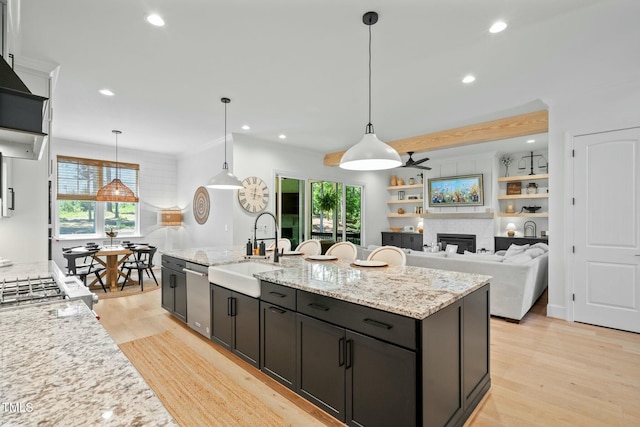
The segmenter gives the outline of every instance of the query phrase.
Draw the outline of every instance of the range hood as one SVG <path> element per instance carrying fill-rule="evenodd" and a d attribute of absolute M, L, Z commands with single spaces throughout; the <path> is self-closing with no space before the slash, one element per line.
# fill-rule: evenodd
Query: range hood
<path fill-rule="evenodd" d="M 4 156 L 35 160 L 39 160 L 46 144 L 47 134 L 43 132 L 43 118 L 48 98 L 32 94 L 25 84 L 3 58 L 0 62 L 0 151 Z"/>

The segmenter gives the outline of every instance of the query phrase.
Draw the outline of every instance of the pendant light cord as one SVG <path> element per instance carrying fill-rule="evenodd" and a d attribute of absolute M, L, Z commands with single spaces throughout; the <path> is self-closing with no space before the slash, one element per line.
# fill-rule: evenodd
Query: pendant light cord
<path fill-rule="evenodd" d="M 228 98 L 222 98 L 221 100 L 224 104 L 225 105 L 224 114 L 224 158 L 223 169 L 228 170 L 227 155 L 227 105 L 230 101 L 230 99 Z"/>
<path fill-rule="evenodd" d="M 369 57 L 368 61 L 369 79 L 368 88 L 369 102 L 368 106 L 369 118 L 368 125 L 367 123 L 365 134 L 371 134 L 375 133 L 371 121 L 371 104 L 372 106 L 371 97 L 372 64 L 372 48 L 371 50 L 372 42 L 372 37 L 371 28 L 372 24 L 368 24 L 369 34 L 369 45 L 368 49 Z"/>

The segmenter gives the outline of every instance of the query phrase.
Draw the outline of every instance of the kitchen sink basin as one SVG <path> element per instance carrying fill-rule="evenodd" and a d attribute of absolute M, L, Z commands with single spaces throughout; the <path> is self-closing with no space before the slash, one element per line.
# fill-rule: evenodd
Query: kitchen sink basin
<path fill-rule="evenodd" d="M 238 263 L 215 266 L 210 266 L 208 270 L 208 277 L 210 282 L 240 293 L 256 298 L 260 297 L 260 282 L 253 274 L 279 270 L 284 268 L 278 265 L 253 262 L 242 262 Z"/>

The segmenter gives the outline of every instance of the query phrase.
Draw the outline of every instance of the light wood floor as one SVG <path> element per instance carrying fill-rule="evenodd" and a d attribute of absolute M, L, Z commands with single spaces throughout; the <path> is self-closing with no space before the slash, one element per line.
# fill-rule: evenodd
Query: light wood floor
<path fill-rule="evenodd" d="M 545 317 L 546 301 L 543 297 L 519 325 L 491 318 L 491 367 L 492 387 L 468 421 L 466 426 L 640 426 L 640 334 L 636 334 Z M 339 422 L 210 341 L 193 332 L 160 307 L 160 291 L 140 295 L 101 301 L 95 308 L 104 327 L 117 343 L 124 342 L 168 331 L 233 378 L 249 392 L 257 396 L 293 426 L 319 426 L 340 425 Z"/>

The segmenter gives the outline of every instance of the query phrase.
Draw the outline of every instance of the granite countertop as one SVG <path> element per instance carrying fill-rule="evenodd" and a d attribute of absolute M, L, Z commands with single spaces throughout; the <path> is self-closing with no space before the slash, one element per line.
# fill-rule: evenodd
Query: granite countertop
<path fill-rule="evenodd" d="M 0 282 L 3 280 L 10 280 L 31 278 L 44 277 L 50 276 L 54 270 L 57 270 L 57 266 L 51 261 L 44 261 L 42 262 L 18 263 L 0 268 Z"/>
<path fill-rule="evenodd" d="M 283 269 L 255 274 L 258 278 L 286 286 L 354 303 L 421 320 L 458 300 L 489 282 L 490 276 L 409 266 L 357 267 L 347 261 L 311 261 L 298 257 L 285 257 L 282 261 Z"/>
<path fill-rule="evenodd" d="M 346 261 L 310 261 L 301 256 L 284 256 L 279 259 L 283 269 L 256 274 L 257 278 L 290 287 L 346 301 L 421 320 L 458 300 L 489 282 L 490 276 L 409 266 L 367 267 L 357 267 Z M 164 252 L 168 255 L 205 265 L 211 266 L 248 261 L 244 257 L 243 249 L 205 248 L 197 248 Z M 251 260 L 255 262 L 272 262 L 269 260 Z"/>
<path fill-rule="evenodd" d="M 0 425 L 21 426 L 47 425 L 84 426 L 90 425 L 113 426 L 173 426 L 177 425 L 158 398 L 82 301 L 62 301 L 38 305 L 34 304 L 0 311 L 0 401 Z"/>

